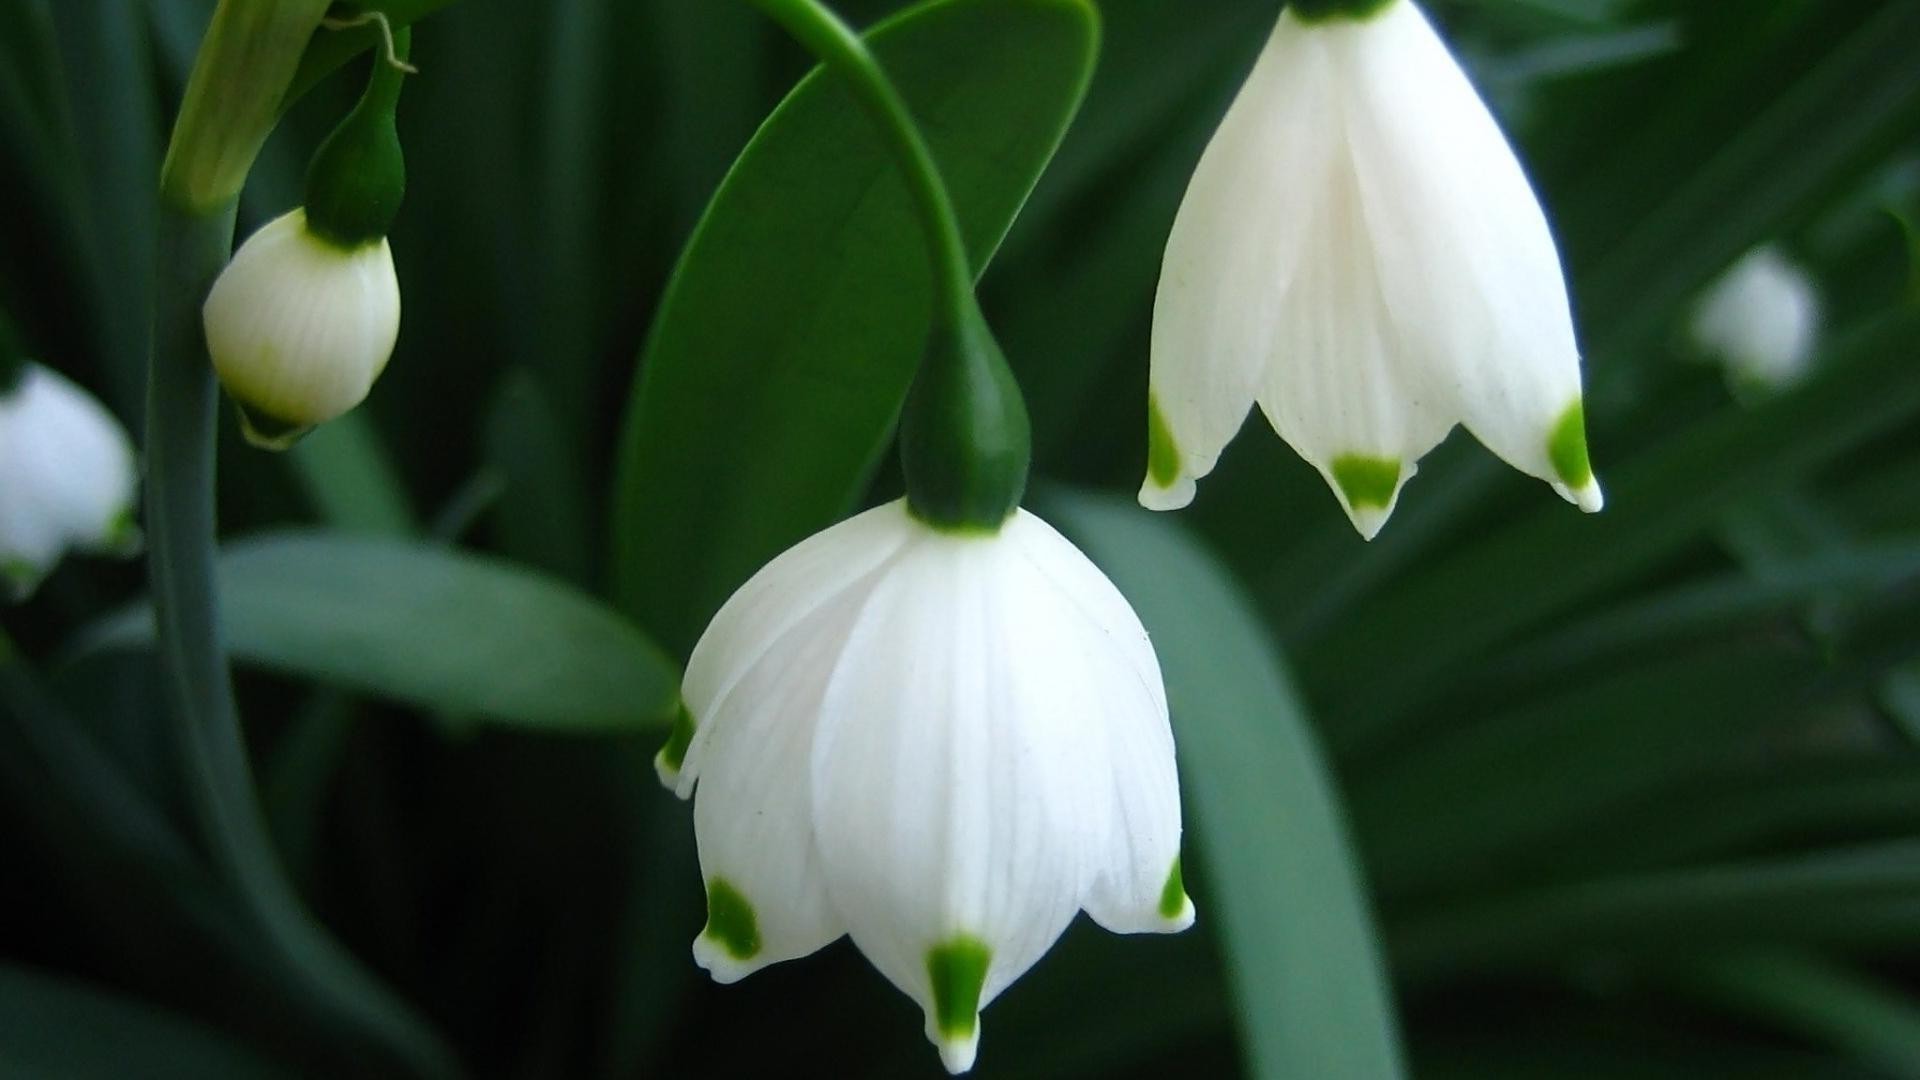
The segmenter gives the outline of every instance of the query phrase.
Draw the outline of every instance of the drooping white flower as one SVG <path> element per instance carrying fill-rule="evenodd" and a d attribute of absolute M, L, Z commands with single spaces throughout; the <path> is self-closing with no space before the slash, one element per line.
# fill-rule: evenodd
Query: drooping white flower
<path fill-rule="evenodd" d="M 1587 460 L 1579 357 L 1562 269 L 1544 214 L 1509 144 L 1444 43 L 1413 0 L 1386 0 L 1364 15 L 1322 13 L 1342 5 L 1314 4 L 1304 19 L 1291 3 L 1197 168 L 1169 239 L 1156 304 L 1152 344 L 1151 457 L 1140 501 L 1153 510 L 1184 507 L 1257 400 L 1277 432 L 1324 475 L 1364 537 L 1377 534 L 1419 461 L 1459 422 L 1514 467 L 1544 480 L 1585 511 L 1600 510 L 1603 497 Z"/>
<path fill-rule="evenodd" d="M 663 780 L 683 797 L 691 796 L 710 917 L 692 947 L 696 960 L 721 982 L 732 982 L 768 964 L 806 955 L 846 934 L 885 976 L 924 1008 L 929 1036 L 952 1072 L 972 1067 L 980 1010 L 1039 959 L 1080 909 L 1116 932 L 1178 931 L 1194 920 L 1179 872 L 1181 818 L 1174 751 L 1159 666 L 1145 632 L 1124 598 L 1079 551 L 1039 519 L 1020 510 L 996 534 L 940 531 L 918 521 L 900 501 L 866 512 L 789 549 L 741 588 L 714 619 L 690 658 L 681 727 L 655 761 Z"/>
<path fill-rule="evenodd" d="M 363 400 L 389 360 L 397 340 L 401 309 L 400 291 L 390 247 L 385 237 L 353 245 L 336 244 L 309 229 L 304 209 L 295 209 L 259 229 L 245 242 L 216 281 L 202 311 L 208 347 L 215 368 L 228 394 L 241 406 L 250 439 L 263 446 L 280 449 L 312 427 L 343 414 Z"/>
<path fill-rule="evenodd" d="M 1789 383 L 1805 372 L 1819 335 L 1822 308 L 1816 286 L 1806 272 L 1772 247 L 1762 247 L 1749 252 L 1710 287 L 1695 310 L 1691 330 L 1694 341 L 1704 351 L 1719 360 L 1737 377 L 1771 386 Z"/>
<path fill-rule="evenodd" d="M 133 446 L 125 430 L 98 400 L 57 372 L 36 363 L 26 363 L 13 387 L 0 390 L 0 582 L 14 598 L 25 598 L 69 549 L 115 554 L 137 550 L 139 535 L 132 518 L 138 483 Z"/>

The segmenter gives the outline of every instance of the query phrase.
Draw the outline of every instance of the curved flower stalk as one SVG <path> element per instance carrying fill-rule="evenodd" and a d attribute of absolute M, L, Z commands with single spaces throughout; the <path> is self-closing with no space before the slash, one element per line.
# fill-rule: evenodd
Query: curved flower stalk
<path fill-rule="evenodd" d="M 68 550 L 124 555 L 138 554 L 141 537 L 133 519 L 138 482 L 133 445 L 122 425 L 99 401 L 59 373 L 36 363 L 25 363 L 15 372 L 0 371 L 0 582 L 11 599 L 25 599 Z"/>
<path fill-rule="evenodd" d="M 721 983 L 814 951 L 846 934 L 886 977 L 923 1007 L 928 1035 L 953 1073 L 972 1067 L 978 1039 L 978 1012 L 1039 959 L 1081 909 L 1115 932 L 1172 932 L 1189 927 L 1195 915 L 1180 876 L 1181 815 L 1173 745 L 1160 671 L 1147 635 L 1124 598 L 1076 548 L 1036 517 L 1019 510 L 996 532 L 942 530 L 922 522 L 902 500 L 867 512 L 789 549 L 746 584 L 718 614 L 690 657 L 682 723 L 655 761 L 663 782 L 694 803 L 695 828 L 708 897 L 708 923 L 693 944 L 695 959 Z"/>
<path fill-rule="evenodd" d="M 1821 305 L 1817 287 L 1805 271 L 1773 247 L 1762 247 L 1749 252 L 1709 288 L 1696 307 L 1690 328 L 1692 338 L 1699 348 L 1722 363 L 1732 378 L 1766 387 L 1784 386 L 1804 374 L 1814 352 L 1821 324 Z"/>
<path fill-rule="evenodd" d="M 1579 357 L 1562 269 L 1541 206 L 1492 116 L 1414 0 L 1296 0 L 1282 14 L 1270 41 L 1200 162 L 1170 236 L 1157 297 L 1152 344 L 1151 461 L 1139 500 L 1153 510 L 1184 507 L 1257 401 L 1278 433 L 1325 476 L 1363 537 L 1377 534 L 1422 457 L 1460 423 L 1515 468 L 1546 481 L 1585 511 L 1599 511 L 1603 496 L 1587 459 Z"/>

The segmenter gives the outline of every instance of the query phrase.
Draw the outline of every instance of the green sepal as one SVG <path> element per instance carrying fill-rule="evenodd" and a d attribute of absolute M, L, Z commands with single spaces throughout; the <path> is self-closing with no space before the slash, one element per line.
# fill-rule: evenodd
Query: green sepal
<path fill-rule="evenodd" d="M 410 29 L 395 30 L 393 56 L 377 48 L 372 57 L 373 71 L 366 91 L 357 105 L 316 151 L 308 170 L 305 203 L 308 227 L 317 237 L 350 250 L 385 238 L 398 212 L 405 193 L 405 165 L 395 115 L 405 73 L 397 65 L 409 55 Z"/>
<path fill-rule="evenodd" d="M 995 533 L 1021 504 L 1031 464 L 1031 426 L 1022 393 L 978 304 L 970 299 L 961 313 L 939 314 L 901 418 L 901 455 L 909 508 L 922 521 L 944 531 Z"/>
<path fill-rule="evenodd" d="M 1372 18 L 1397 0 L 1289 0 L 1289 7 L 1297 19 L 1307 23 L 1322 22 L 1343 19 L 1362 21 Z"/>

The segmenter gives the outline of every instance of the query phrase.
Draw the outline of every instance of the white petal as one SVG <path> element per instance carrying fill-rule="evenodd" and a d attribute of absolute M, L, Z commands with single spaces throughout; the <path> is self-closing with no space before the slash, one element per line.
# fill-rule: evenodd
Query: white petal
<path fill-rule="evenodd" d="M 910 519 L 902 499 L 862 513 L 804 540 L 761 569 L 726 602 L 705 631 L 690 656 L 681 691 L 693 730 L 680 749 L 685 758 L 676 764 L 668 755 L 655 759 L 664 783 L 686 799 L 697 779 L 708 728 L 705 722 L 732 688 L 777 643 L 838 596 L 865 583 L 912 538 L 925 530 Z"/>
<path fill-rule="evenodd" d="M 29 586 L 52 567 L 68 547 L 111 552 L 126 545 L 137 484 L 134 452 L 129 437 L 111 413 L 92 396 L 60 374 L 38 364 L 28 364 L 13 392 L 0 402 L 0 562 L 18 585 Z"/>
<path fill-rule="evenodd" d="M 1599 509 L 1600 491 L 1585 463 L 1584 425 L 1573 419 L 1581 400 L 1580 364 L 1562 266 L 1544 213 L 1510 143 L 1417 4 L 1400 0 L 1365 22 L 1324 24 L 1313 31 L 1325 35 L 1345 70 L 1345 130 L 1386 309 L 1398 324 L 1406 392 L 1460 419 L 1482 442 L 1516 468 L 1547 481 L 1584 509 Z"/>
<path fill-rule="evenodd" d="M 1182 824 L 1174 745 L 1161 673 L 1146 631 L 1121 593 L 1080 551 L 1041 520 L 1023 512 L 1005 528 L 1009 540 L 1020 545 L 1036 578 L 1031 588 L 1042 616 L 1026 622 L 1040 642 L 1026 648 L 1046 649 L 1045 668 L 1073 699 L 1059 713 L 1063 718 L 1082 717 L 1089 768 L 1101 767 L 1108 777 L 1112 824 L 1107 842 L 1098 853 L 1085 910 L 1103 926 L 1116 932 L 1175 932 L 1191 925 L 1195 913 L 1178 875 Z M 1104 762 L 1095 763 L 1094 746 L 1104 754 Z"/>
<path fill-rule="evenodd" d="M 390 247 L 385 239 L 348 250 L 319 239 L 307 230 L 304 209 L 295 209 L 259 229 L 244 243 L 212 288 L 203 312 L 209 352 L 226 391 L 255 414 L 294 428 L 305 428 L 336 417 L 362 401 L 391 356 L 399 330 L 401 299 Z"/>
<path fill-rule="evenodd" d="M 1355 163 L 1345 147 L 1322 163 L 1322 172 L 1302 171 L 1293 181 L 1322 195 L 1316 208 L 1293 225 L 1306 257 L 1275 311 L 1271 360 L 1259 403 L 1280 435 L 1325 477 L 1361 534 L 1370 540 L 1391 513 L 1418 460 L 1440 443 L 1454 422 L 1422 381 L 1408 372 L 1410 351 L 1419 347 L 1381 294 L 1379 238 L 1359 197 Z M 1349 103 L 1337 99 L 1323 103 L 1328 112 L 1313 121 L 1337 126 Z"/>
<path fill-rule="evenodd" d="M 881 579 L 829 685 L 813 756 L 815 835 L 832 899 L 856 944 L 882 974 L 923 1006 L 931 1038 L 953 1072 L 970 1067 L 978 1036 L 978 1011 L 1043 954 L 1070 921 L 1086 893 L 1086 856 L 1111 826 L 1079 743 L 1079 722 L 1056 713 L 1076 688 L 1051 680 L 1041 658 L 1022 651 L 1045 637 L 1036 630 L 1050 600 L 1025 587 L 1032 575 L 1009 572 L 1004 560 L 1021 556 L 1000 538 L 963 538 L 929 533 Z"/>
<path fill-rule="evenodd" d="M 1331 135 L 1322 115 L 1327 85 L 1325 52 L 1309 41 L 1288 38 L 1269 45 L 1202 156 L 1169 237 L 1156 298 L 1152 338 L 1152 453 L 1139 501 L 1152 509 L 1175 509 L 1192 500 L 1196 481 L 1211 472 L 1222 450 L 1240 429 L 1260 388 L 1270 358 L 1277 307 L 1307 252 L 1294 238 L 1301 223 L 1311 219 L 1313 192 L 1299 178 L 1316 171 L 1332 151 Z"/>
<path fill-rule="evenodd" d="M 810 755 L 827 682 L 866 597 L 857 590 L 832 601 L 796 625 L 739 680 L 704 724 L 708 732 L 694 814 L 701 865 L 709 896 L 709 923 L 694 943 L 695 959 L 720 982 L 733 982 L 766 965 L 807 955 L 845 932 L 829 900 L 813 841 Z"/>
<path fill-rule="evenodd" d="M 1690 329 L 1697 346 L 1721 360 L 1737 374 L 1772 386 L 1789 382 L 1804 373 L 1817 340 L 1821 318 L 1819 296 L 1811 278 L 1774 248 L 1764 247 L 1748 253 L 1709 288 L 1698 305 Z"/>

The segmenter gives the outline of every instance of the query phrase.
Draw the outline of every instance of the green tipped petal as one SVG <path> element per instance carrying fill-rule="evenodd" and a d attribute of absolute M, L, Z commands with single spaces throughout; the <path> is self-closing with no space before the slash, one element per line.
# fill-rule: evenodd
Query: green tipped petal
<path fill-rule="evenodd" d="M 761 942 L 753 907 L 743 895 L 723 878 L 715 877 L 707 885 L 708 919 L 701 936 L 719 944 L 735 961 L 748 961 L 760 952 Z"/>
<path fill-rule="evenodd" d="M 1184 887 L 1182 865 L 1181 859 L 1176 856 L 1161 894 L 1158 909 L 1161 916 L 1169 920 L 1178 920 L 1188 908 L 1190 903 Z"/>
<path fill-rule="evenodd" d="M 1182 470 L 1181 454 L 1156 399 L 1150 396 L 1148 406 L 1149 449 L 1148 474 L 1153 484 L 1162 489 L 1173 487 L 1180 477 Z"/>
<path fill-rule="evenodd" d="M 927 962 L 934 1001 L 935 1024 L 943 1039 L 964 1040 L 974 1034 L 977 1023 L 980 1000 L 991 959 L 991 949 L 978 939 L 962 935 L 929 951 Z"/>
<path fill-rule="evenodd" d="M 1343 455 L 1332 462 L 1332 472 L 1336 483 L 1351 508 L 1355 510 L 1385 510 L 1391 507 L 1400 485 L 1402 466 L 1399 460 L 1361 455 Z"/>
<path fill-rule="evenodd" d="M 1548 448 L 1550 459 L 1558 477 L 1569 488 L 1577 491 L 1590 485 L 1594 478 L 1587 443 L 1583 403 L 1577 399 L 1567 410 L 1552 430 Z"/>

